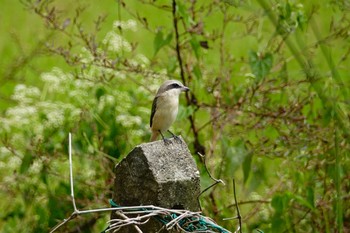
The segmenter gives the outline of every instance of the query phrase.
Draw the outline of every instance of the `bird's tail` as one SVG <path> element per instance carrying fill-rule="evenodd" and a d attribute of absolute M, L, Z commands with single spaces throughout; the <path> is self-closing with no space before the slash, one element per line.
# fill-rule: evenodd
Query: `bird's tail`
<path fill-rule="evenodd" d="M 150 142 L 154 141 L 158 138 L 159 134 L 159 132 L 157 131 L 152 131 L 152 136 L 151 134 Z"/>

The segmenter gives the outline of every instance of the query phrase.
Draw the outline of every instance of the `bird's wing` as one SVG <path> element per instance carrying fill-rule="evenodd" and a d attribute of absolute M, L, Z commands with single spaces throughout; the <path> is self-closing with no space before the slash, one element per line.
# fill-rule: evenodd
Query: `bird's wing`
<path fill-rule="evenodd" d="M 152 108 L 150 120 L 150 127 L 152 127 L 153 119 L 154 115 L 156 111 L 157 105 L 156 107 L 157 103 L 157 98 L 159 97 L 155 97 L 152 104 Z"/>

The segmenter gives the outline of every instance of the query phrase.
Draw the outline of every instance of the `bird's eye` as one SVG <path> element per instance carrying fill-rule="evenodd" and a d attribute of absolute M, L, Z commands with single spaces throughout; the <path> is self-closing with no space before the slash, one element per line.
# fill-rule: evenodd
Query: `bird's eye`
<path fill-rule="evenodd" d="M 175 83 L 171 84 L 171 86 L 172 89 L 175 88 L 173 89 L 178 88 L 182 87 L 179 85 L 180 84 Z"/>

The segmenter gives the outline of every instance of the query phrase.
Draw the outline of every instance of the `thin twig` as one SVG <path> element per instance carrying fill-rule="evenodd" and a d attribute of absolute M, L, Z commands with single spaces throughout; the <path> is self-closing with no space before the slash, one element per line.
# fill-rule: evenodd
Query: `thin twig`
<path fill-rule="evenodd" d="M 199 194 L 198 198 L 205 192 L 211 188 L 219 183 L 222 183 L 224 186 L 225 184 L 223 180 L 214 178 L 211 174 L 207 166 L 206 161 L 205 155 L 202 155 L 202 154 L 198 152 L 198 154 L 202 160 L 207 173 L 208 173 L 209 177 L 216 182 L 213 183 L 213 184 L 206 188 Z"/>
<path fill-rule="evenodd" d="M 183 65 L 180 49 L 179 33 L 178 26 L 176 13 L 177 3 L 176 5 L 176 0 L 173 0 L 172 2 L 172 6 L 173 24 L 175 32 L 176 52 L 180 70 L 180 74 L 183 84 L 186 85 L 185 75 Z M 187 94 L 186 93 L 187 100 L 190 100 L 187 98 L 189 98 Z"/>
<path fill-rule="evenodd" d="M 237 216 L 236 217 L 226 218 L 224 220 L 238 219 L 239 223 L 239 226 L 237 230 L 235 231 L 238 232 L 242 233 L 242 222 L 239 208 L 236 195 L 236 188 L 235 181 L 233 178 L 233 190 L 234 198 L 237 214 Z"/>
<path fill-rule="evenodd" d="M 249 200 L 245 201 L 241 201 L 237 203 L 239 205 L 251 204 L 255 204 L 260 203 L 267 204 L 271 203 L 271 200 Z M 234 204 L 231 204 L 224 208 L 230 208 L 235 206 L 236 204 L 236 203 L 232 203 Z"/>
<path fill-rule="evenodd" d="M 76 215 L 78 214 L 72 213 L 74 214 L 71 214 L 69 218 L 65 219 L 60 223 L 55 226 L 50 232 L 51 233 L 53 233 L 54 232 L 62 226 L 66 224 L 68 222 L 78 216 Z"/>

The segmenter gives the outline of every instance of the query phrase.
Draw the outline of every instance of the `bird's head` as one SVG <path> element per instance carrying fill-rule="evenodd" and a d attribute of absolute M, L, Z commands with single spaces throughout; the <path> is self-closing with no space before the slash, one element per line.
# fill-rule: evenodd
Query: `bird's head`
<path fill-rule="evenodd" d="M 157 95 L 158 96 L 166 94 L 175 95 L 180 95 L 181 92 L 186 92 L 190 90 L 189 88 L 185 86 L 180 82 L 176 80 L 167 80 L 162 84 L 158 90 Z"/>

